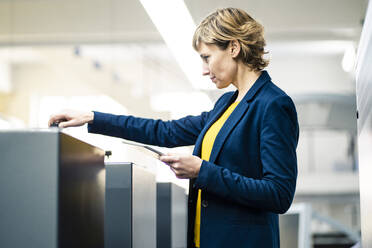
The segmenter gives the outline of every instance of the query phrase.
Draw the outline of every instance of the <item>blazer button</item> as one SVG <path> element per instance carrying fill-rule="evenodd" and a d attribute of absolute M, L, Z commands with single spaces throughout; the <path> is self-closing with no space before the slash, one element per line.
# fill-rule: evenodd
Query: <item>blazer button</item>
<path fill-rule="evenodd" d="M 202 200 L 201 204 L 204 208 L 208 207 L 208 201 L 206 200 Z"/>

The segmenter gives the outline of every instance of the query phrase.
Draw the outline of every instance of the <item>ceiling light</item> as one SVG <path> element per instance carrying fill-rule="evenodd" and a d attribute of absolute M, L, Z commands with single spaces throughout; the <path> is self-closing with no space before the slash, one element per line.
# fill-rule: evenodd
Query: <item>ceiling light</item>
<path fill-rule="evenodd" d="M 6 93 L 10 93 L 12 88 L 11 82 L 11 78 L 10 65 L 6 63 L 1 63 L 0 61 L 0 92 Z"/>
<path fill-rule="evenodd" d="M 192 38 L 196 26 L 183 0 L 161 0 L 157 1 L 151 0 L 140 0 L 141 3 L 171 51 L 177 62 L 194 88 L 197 89 L 215 89 L 214 85 L 206 78 L 202 78 L 202 68 L 201 61 L 198 54 L 192 49 Z"/>
<path fill-rule="evenodd" d="M 345 50 L 344 55 L 342 61 L 342 66 L 343 70 L 347 72 L 351 72 L 354 68 L 355 63 L 356 55 L 355 49 L 353 45 L 349 45 Z"/>

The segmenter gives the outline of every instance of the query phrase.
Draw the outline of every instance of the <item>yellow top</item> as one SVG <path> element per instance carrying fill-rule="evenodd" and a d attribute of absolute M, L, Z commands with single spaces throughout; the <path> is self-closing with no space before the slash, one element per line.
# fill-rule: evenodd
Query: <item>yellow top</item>
<path fill-rule="evenodd" d="M 204 137 L 202 142 L 201 155 L 201 159 L 208 161 L 212 150 L 215 139 L 220 130 L 224 124 L 239 102 L 233 102 L 227 109 L 217 121 L 209 128 Z M 194 230 L 194 240 L 196 247 L 200 247 L 200 234 L 201 212 L 201 191 L 199 188 L 198 193 L 196 208 L 196 212 Z"/>

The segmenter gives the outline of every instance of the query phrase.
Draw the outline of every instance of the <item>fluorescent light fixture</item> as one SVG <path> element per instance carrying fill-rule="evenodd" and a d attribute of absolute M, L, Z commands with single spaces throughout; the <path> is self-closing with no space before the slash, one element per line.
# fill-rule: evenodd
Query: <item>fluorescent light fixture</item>
<path fill-rule="evenodd" d="M 7 63 L 1 63 L 0 61 L 0 92 L 6 93 L 10 93 L 12 88 L 11 85 L 11 78 L 10 65 Z"/>
<path fill-rule="evenodd" d="M 44 59 L 39 52 L 38 52 L 32 47 L 15 47 L 17 48 L 11 47 L 13 48 L 1 48 L 0 51 L 0 62 L 19 63 L 31 63 L 43 61 Z"/>
<path fill-rule="evenodd" d="M 148 14 L 174 56 L 184 73 L 195 89 L 215 89 L 215 86 L 207 78 L 202 76 L 202 63 L 197 52 L 194 51 L 192 47 L 192 38 L 196 26 L 183 0 L 161 0 L 157 1 L 151 0 L 139 0 Z"/>
<path fill-rule="evenodd" d="M 183 117 L 186 115 L 198 115 L 204 111 L 209 111 L 213 106 L 212 102 L 206 93 L 200 92 L 184 93 L 186 92 L 173 92 L 169 93 L 164 93 L 152 96 L 150 99 L 150 103 L 152 108 L 157 111 L 167 111 L 171 112 L 171 119 Z"/>
<path fill-rule="evenodd" d="M 354 68 L 356 58 L 356 54 L 355 49 L 353 45 L 349 45 L 345 50 L 344 55 L 342 61 L 342 67 L 345 72 L 351 72 Z"/>
<path fill-rule="evenodd" d="M 11 126 L 12 125 L 8 122 L 4 120 L 0 119 L 0 130 L 3 129 L 9 129 Z"/>

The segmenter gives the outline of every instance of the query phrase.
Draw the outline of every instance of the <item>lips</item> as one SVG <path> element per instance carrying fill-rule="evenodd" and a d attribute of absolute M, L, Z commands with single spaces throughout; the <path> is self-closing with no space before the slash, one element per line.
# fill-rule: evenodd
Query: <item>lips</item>
<path fill-rule="evenodd" d="M 216 77 L 211 77 L 210 79 L 214 82 L 216 82 Z"/>

